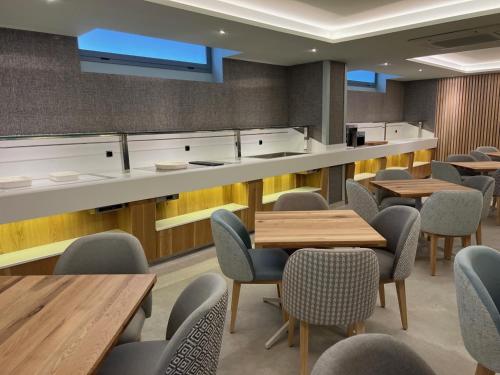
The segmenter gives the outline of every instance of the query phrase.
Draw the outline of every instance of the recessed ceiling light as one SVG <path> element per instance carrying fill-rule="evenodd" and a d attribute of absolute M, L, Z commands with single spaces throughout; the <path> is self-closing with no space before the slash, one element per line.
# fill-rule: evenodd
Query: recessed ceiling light
<path fill-rule="evenodd" d="M 220 36 L 221 35 L 225 35 L 226 34 L 225 30 L 221 29 L 219 31 Z"/>
<path fill-rule="evenodd" d="M 318 50 L 316 48 L 312 48 L 310 51 L 313 53 L 316 53 Z"/>
<path fill-rule="evenodd" d="M 379 65 L 385 66 L 389 66 L 391 64 L 389 62 L 385 62 Z"/>
<path fill-rule="evenodd" d="M 424 70 L 420 68 L 420 69 L 417 70 L 420 72 L 422 72 Z"/>

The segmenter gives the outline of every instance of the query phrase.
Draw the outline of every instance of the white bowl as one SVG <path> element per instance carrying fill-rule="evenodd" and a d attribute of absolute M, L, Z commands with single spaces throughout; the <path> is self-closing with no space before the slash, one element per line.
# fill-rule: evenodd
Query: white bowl
<path fill-rule="evenodd" d="M 56 172 L 53 172 L 49 174 L 49 178 L 53 181 L 58 182 L 63 182 L 74 181 L 78 180 L 80 175 L 78 172 L 72 171 L 60 171 Z"/>
<path fill-rule="evenodd" d="M 163 162 L 159 162 L 155 163 L 156 170 L 164 171 L 169 170 L 176 170 L 185 169 L 189 166 L 187 162 L 179 161 L 165 161 Z"/>
<path fill-rule="evenodd" d="M 32 178 L 25 176 L 7 176 L 5 177 L 0 177 L 0 188 L 7 189 L 26 187 L 28 187 L 32 185 Z"/>

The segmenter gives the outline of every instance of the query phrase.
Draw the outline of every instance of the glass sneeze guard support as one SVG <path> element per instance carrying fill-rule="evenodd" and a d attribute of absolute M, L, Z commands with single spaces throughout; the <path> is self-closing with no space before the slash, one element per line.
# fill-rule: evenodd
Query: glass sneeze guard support
<path fill-rule="evenodd" d="M 124 173 L 126 173 L 130 172 L 130 160 L 128 146 L 128 136 L 126 133 L 122 133 L 121 135 L 120 133 L 120 142 L 122 161 L 122 169 Z"/>
<path fill-rule="evenodd" d="M 239 129 L 235 129 L 237 130 L 234 130 L 234 137 L 235 155 L 235 159 L 239 161 L 240 159 L 241 161 L 241 132 Z"/>

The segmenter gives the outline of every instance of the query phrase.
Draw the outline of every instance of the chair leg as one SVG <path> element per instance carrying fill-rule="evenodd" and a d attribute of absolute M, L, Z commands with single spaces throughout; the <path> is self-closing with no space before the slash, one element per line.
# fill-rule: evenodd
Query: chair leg
<path fill-rule="evenodd" d="M 435 276 L 436 272 L 437 250 L 437 244 L 438 238 L 436 235 L 432 234 L 430 236 L 430 254 L 431 274 L 433 276 Z"/>
<path fill-rule="evenodd" d="M 481 222 L 480 222 L 476 232 L 476 241 L 477 245 L 481 245 L 482 243 L 482 226 Z"/>
<path fill-rule="evenodd" d="M 287 312 L 283 309 L 283 306 L 281 302 L 282 290 L 282 282 L 279 282 L 275 285 L 277 285 L 277 292 L 279 300 L 279 306 L 282 312 L 283 320 L 284 322 L 288 321 L 288 316 Z"/>
<path fill-rule="evenodd" d="M 475 375 L 494 375 L 495 373 L 495 372 L 487 368 L 479 363 L 478 363 L 476 368 Z"/>
<path fill-rule="evenodd" d="M 295 326 L 295 318 L 289 314 L 288 336 L 288 343 L 289 347 L 293 347 L 294 342 Z"/>
<path fill-rule="evenodd" d="M 350 324 L 347 329 L 347 336 L 350 337 L 355 335 L 364 333 L 365 331 L 365 326 L 364 322 L 357 322 Z"/>
<path fill-rule="evenodd" d="M 405 282 L 404 280 L 398 280 L 394 283 L 396 284 L 396 288 L 399 307 L 401 319 L 403 330 L 407 330 L 408 328 L 407 309 L 406 299 Z"/>
<path fill-rule="evenodd" d="M 462 246 L 463 248 L 467 247 L 471 245 L 471 235 L 466 236 L 462 237 Z"/>
<path fill-rule="evenodd" d="M 444 256 L 446 260 L 451 260 L 453 249 L 453 244 L 454 238 L 452 237 L 445 237 L 445 238 Z"/>
<path fill-rule="evenodd" d="M 308 375 L 308 351 L 309 331 L 309 327 L 308 323 L 304 321 L 300 321 L 300 375 Z"/>
<path fill-rule="evenodd" d="M 496 224 L 499 225 L 500 225 L 500 196 L 496 197 Z"/>
<path fill-rule="evenodd" d="M 230 333 L 234 333 L 238 306 L 239 299 L 241 286 L 241 283 L 237 282 L 238 281 L 233 281 L 232 297 L 231 302 L 231 314 L 230 329 Z"/>
<path fill-rule="evenodd" d="M 385 308 L 385 288 L 383 283 L 381 282 L 379 282 L 379 295 L 381 307 Z"/>

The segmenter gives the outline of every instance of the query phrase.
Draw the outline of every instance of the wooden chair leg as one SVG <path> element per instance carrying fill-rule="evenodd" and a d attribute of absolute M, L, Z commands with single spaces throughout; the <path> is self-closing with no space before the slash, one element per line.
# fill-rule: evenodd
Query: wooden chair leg
<path fill-rule="evenodd" d="M 471 235 L 466 236 L 462 237 L 462 247 L 467 247 L 471 245 Z"/>
<path fill-rule="evenodd" d="M 495 375 L 495 372 L 485 367 L 479 363 L 478 363 L 476 368 L 475 375 Z"/>
<path fill-rule="evenodd" d="M 453 246 L 454 238 L 452 237 L 445 237 L 444 257 L 447 260 L 451 260 L 453 250 Z"/>
<path fill-rule="evenodd" d="M 394 283 L 396 284 L 396 288 L 399 307 L 402 325 L 403 329 L 406 330 L 408 329 L 407 308 L 406 300 L 405 281 L 403 280 L 398 280 Z"/>
<path fill-rule="evenodd" d="M 365 323 L 363 321 L 355 323 L 356 334 L 361 334 L 365 333 L 366 328 L 365 327 Z"/>
<path fill-rule="evenodd" d="M 232 297 L 231 302 L 231 312 L 230 329 L 230 333 L 234 333 L 238 306 L 239 299 L 241 286 L 241 283 L 237 282 L 238 281 L 233 281 Z"/>
<path fill-rule="evenodd" d="M 379 282 L 379 295 L 381 307 L 385 308 L 385 288 L 383 283 L 381 282 Z"/>
<path fill-rule="evenodd" d="M 350 337 L 355 335 L 360 334 L 365 332 L 365 326 L 364 322 L 357 322 L 350 324 L 347 329 L 347 336 Z"/>
<path fill-rule="evenodd" d="M 431 275 L 435 277 L 436 271 L 437 251 L 437 244 L 438 238 L 436 235 L 432 234 L 430 236 L 430 255 Z"/>
<path fill-rule="evenodd" d="M 481 222 L 480 222 L 476 232 L 476 241 L 477 245 L 481 245 L 482 243 L 482 226 Z"/>
<path fill-rule="evenodd" d="M 294 317 L 290 315 L 289 317 L 288 334 L 288 343 L 289 347 L 292 347 L 294 343 L 295 325 L 295 319 Z"/>
<path fill-rule="evenodd" d="M 284 310 L 281 302 L 282 290 L 282 282 L 279 282 L 275 285 L 277 285 L 277 290 L 278 298 L 280 299 L 279 306 L 281 308 L 283 319 L 284 322 L 288 321 L 288 315 L 286 311 Z"/>
<path fill-rule="evenodd" d="M 300 375 L 308 375 L 308 351 L 309 331 L 309 327 L 308 323 L 304 321 L 300 321 Z"/>

